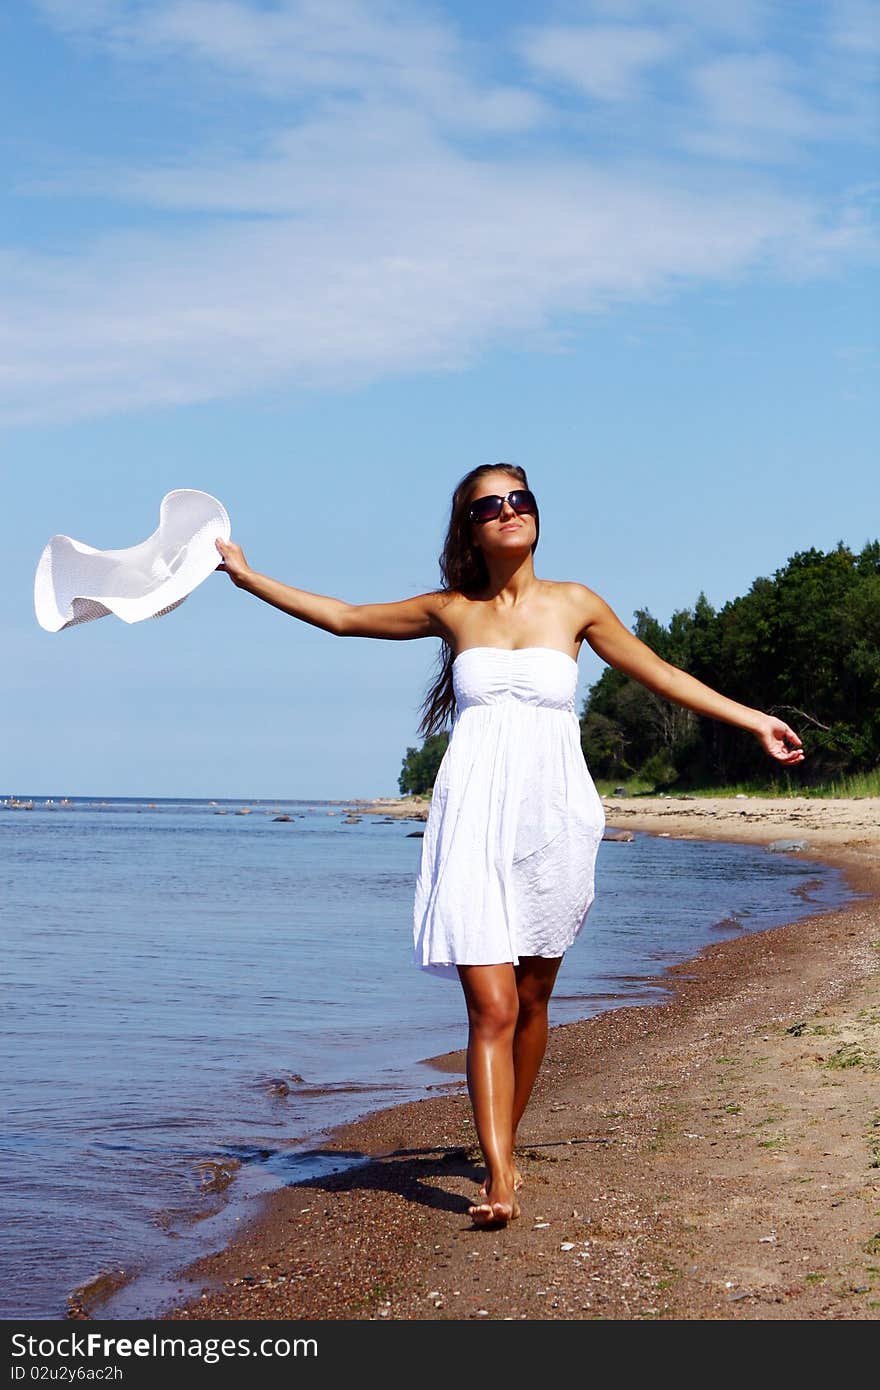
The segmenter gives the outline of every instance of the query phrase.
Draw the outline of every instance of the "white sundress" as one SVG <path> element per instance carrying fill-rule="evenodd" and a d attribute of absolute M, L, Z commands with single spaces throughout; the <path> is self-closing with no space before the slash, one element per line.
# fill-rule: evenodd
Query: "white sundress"
<path fill-rule="evenodd" d="M 605 825 L 604 809 L 584 759 L 574 702 L 578 668 L 573 658 L 559 649 L 474 647 L 462 651 L 452 664 L 456 706 L 449 743 L 437 774 L 424 834 L 414 902 L 414 963 L 438 976 L 458 978 L 456 964 L 518 963 L 520 956 L 560 957 L 576 939 L 594 899 L 595 861 Z"/>

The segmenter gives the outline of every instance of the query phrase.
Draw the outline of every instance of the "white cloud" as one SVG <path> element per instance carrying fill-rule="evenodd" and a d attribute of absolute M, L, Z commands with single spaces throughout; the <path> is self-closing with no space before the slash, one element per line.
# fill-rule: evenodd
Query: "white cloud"
<path fill-rule="evenodd" d="M 664 60 L 675 50 L 676 43 L 672 33 L 650 28 L 597 26 L 583 27 L 557 25 L 525 30 L 521 39 L 521 50 L 528 64 L 542 75 L 568 83 L 596 100 L 614 102 L 634 99 L 648 70 Z"/>
<path fill-rule="evenodd" d="M 667 150 L 645 141 L 639 166 L 602 161 L 560 134 L 566 115 L 526 86 L 480 75 L 493 64 L 446 25 L 412 5 L 354 0 L 282 0 L 271 8 L 190 0 L 145 4 L 43 1 L 85 42 L 99 42 L 126 62 L 184 63 L 189 75 L 230 76 L 269 99 L 270 128 L 260 136 L 243 123 L 238 151 L 193 151 L 187 159 L 97 167 L 93 153 L 70 178 L 66 190 L 113 200 L 115 216 L 132 215 L 141 231 L 110 231 L 57 257 L 31 252 L 0 252 L 0 416 L 8 420 L 56 418 L 225 397 L 242 391 L 335 385 L 418 371 L 460 369 L 493 344 L 561 345 L 555 326 L 630 300 L 668 295 L 684 284 L 725 281 L 751 274 L 817 274 L 863 252 L 871 238 L 858 211 L 838 212 L 827 198 L 772 186 L 745 168 L 717 175 L 708 165 L 669 154 L 702 122 L 703 137 L 749 149 L 773 127 L 788 146 L 822 131 L 817 115 L 796 92 L 793 72 L 774 55 L 694 52 L 692 38 L 673 55 L 668 37 L 644 26 L 627 29 L 628 48 L 606 24 L 605 70 L 588 77 L 617 119 L 623 93 L 637 91 L 655 63 L 676 61 L 696 76 Z M 558 27 L 529 35 L 549 70 L 563 71 Z M 646 1 L 628 11 L 635 19 L 663 8 Z M 585 91 L 585 60 L 572 44 Z"/>
<path fill-rule="evenodd" d="M 244 88 L 281 101 L 330 96 L 401 100 L 449 126 L 498 131 L 525 129 L 542 119 L 543 107 L 537 94 L 502 83 L 486 83 L 469 73 L 467 55 L 453 27 L 400 0 L 281 0 L 270 8 L 256 7 L 241 0 L 87 0 L 72 7 L 66 0 L 39 0 L 42 10 L 59 26 L 108 47 L 117 57 L 135 63 L 177 61 L 241 84 Z"/>
<path fill-rule="evenodd" d="M 664 294 L 685 281 L 738 276 L 755 267 L 800 259 L 812 269 L 857 244 L 859 228 L 825 229 L 809 203 L 741 187 L 700 191 L 638 176 L 600 175 L 568 162 L 492 167 L 414 141 L 409 157 L 394 165 L 360 163 L 358 146 L 348 170 L 338 149 L 331 180 L 318 157 L 315 179 L 294 142 L 239 185 L 239 170 L 215 171 L 218 202 L 241 185 L 243 201 L 259 205 L 261 190 L 288 188 L 294 209 L 263 220 L 208 221 L 195 230 L 108 237 L 73 260 L 20 255 L 0 264 L 0 287 L 7 312 L 0 335 L 0 395 L 7 419 L 87 414 L 141 405 L 213 398 L 261 387 L 332 385 L 421 370 L 460 368 L 493 342 L 527 344 L 547 335 L 556 316 L 601 311 L 622 300 Z M 168 176 L 167 200 L 181 200 L 190 180 L 182 170 Z M 197 189 L 201 203 L 210 203 L 210 189 Z M 159 174 L 150 192 L 161 195 Z"/>
<path fill-rule="evenodd" d="M 740 42 L 757 40 L 764 31 L 768 8 L 767 0 L 737 0 L 733 3 L 715 3 L 711 0 L 574 0 L 574 3 L 561 3 L 556 7 L 570 23 L 600 23 L 610 21 L 617 23 L 661 25 L 676 27 L 688 26 L 704 34 Z"/>
<path fill-rule="evenodd" d="M 864 87 L 851 69 L 823 56 L 807 84 L 796 63 L 770 52 L 755 53 L 732 53 L 696 66 L 689 79 L 697 99 L 689 126 L 683 131 L 682 144 L 699 154 L 751 163 L 793 161 L 804 149 L 838 141 L 877 144 L 876 113 Z"/>
<path fill-rule="evenodd" d="M 750 7 L 744 15 L 735 7 L 704 7 L 653 0 L 610 0 L 578 7 L 586 14 L 655 21 L 651 24 L 544 24 L 520 32 L 520 52 L 539 80 L 563 83 L 586 98 L 580 130 L 624 147 L 633 143 L 744 163 L 765 164 L 790 162 L 822 142 L 852 140 L 861 143 L 877 143 L 876 76 L 872 55 L 880 22 L 868 16 L 859 0 L 839 0 L 804 24 L 804 32 L 779 30 L 781 17 L 772 5 Z M 719 25 L 718 11 L 734 9 L 739 20 L 734 33 Z M 614 106 L 613 117 L 601 111 L 601 105 Z"/>
<path fill-rule="evenodd" d="M 794 90 L 796 74 L 791 64 L 772 54 L 732 54 L 701 65 L 693 74 L 692 82 L 700 102 L 687 142 L 692 149 L 718 156 L 757 160 L 777 159 L 791 153 L 798 142 L 827 133 L 828 118 L 809 106 Z"/>
<path fill-rule="evenodd" d="M 880 12 L 874 0 L 832 0 L 829 10 L 829 25 L 832 42 L 843 49 L 850 50 L 863 59 L 872 60 L 880 51 Z"/>

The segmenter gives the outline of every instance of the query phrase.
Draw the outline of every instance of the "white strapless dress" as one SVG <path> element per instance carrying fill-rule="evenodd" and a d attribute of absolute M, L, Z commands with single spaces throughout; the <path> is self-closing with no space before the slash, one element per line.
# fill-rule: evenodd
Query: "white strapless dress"
<path fill-rule="evenodd" d="M 438 772 L 424 834 L 414 902 L 414 960 L 419 967 L 438 975 L 457 978 L 456 964 L 518 963 L 521 956 L 559 957 L 574 943 L 594 899 L 595 860 L 605 825 L 604 808 L 584 760 L 574 703 L 578 667 L 569 655 L 555 648 L 532 647 L 515 650 L 476 646 L 460 653 L 452 666 L 456 708 L 448 746 Z"/>

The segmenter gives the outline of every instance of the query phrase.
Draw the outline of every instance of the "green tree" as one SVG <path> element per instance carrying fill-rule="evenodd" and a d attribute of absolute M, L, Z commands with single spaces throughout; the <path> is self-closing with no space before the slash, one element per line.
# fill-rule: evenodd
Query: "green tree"
<path fill-rule="evenodd" d="M 621 776 L 629 770 L 625 755 L 626 741 L 624 731 L 619 723 L 603 714 L 591 711 L 588 717 L 581 720 L 581 747 L 589 767 L 595 775 L 611 777 Z"/>
<path fill-rule="evenodd" d="M 419 749 L 412 747 L 407 748 L 398 782 L 401 795 L 417 795 L 429 792 L 433 786 L 442 759 L 448 745 L 448 734 L 444 732 L 429 737 Z"/>
<path fill-rule="evenodd" d="M 589 692 L 582 717 L 582 746 L 589 766 L 598 776 L 625 777 L 638 773 L 653 781 L 671 782 L 675 780 L 677 766 L 697 735 L 697 721 L 692 712 L 663 699 L 638 682 L 613 668 L 608 668 Z M 645 609 L 635 612 L 634 633 L 662 658 L 687 669 L 694 617 L 686 610 L 674 614 L 668 631 Z"/>
<path fill-rule="evenodd" d="M 809 759 L 796 776 L 801 784 L 880 767 L 880 541 L 869 541 L 857 556 L 841 542 L 828 554 L 814 548 L 794 555 L 771 577 L 757 577 L 747 593 L 726 603 L 717 613 L 702 592 L 692 610 L 679 610 L 665 628 L 645 608 L 634 613 L 634 633 L 663 658 L 738 701 L 782 716 L 803 738 Z M 700 785 L 789 774 L 769 763 L 756 742 L 732 726 L 696 716 L 655 696 L 621 673 L 609 667 L 589 691 L 582 715 L 582 745 L 589 765 L 602 775 L 623 777 L 636 771 L 650 781 Z"/>

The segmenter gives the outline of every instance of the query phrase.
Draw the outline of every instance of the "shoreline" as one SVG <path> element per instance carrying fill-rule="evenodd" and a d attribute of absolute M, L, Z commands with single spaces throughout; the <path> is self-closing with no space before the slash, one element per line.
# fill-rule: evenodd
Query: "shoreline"
<path fill-rule="evenodd" d="M 676 833 L 681 837 L 714 839 L 763 843 L 773 840 L 776 829 L 782 837 L 814 838 L 815 844 L 834 849 L 875 849 L 880 856 L 880 798 L 825 799 L 793 796 L 775 797 L 684 795 L 622 797 L 602 796 L 609 828 L 631 828 L 653 833 Z M 342 806 L 355 815 L 376 814 L 391 818 L 426 820 L 430 806 L 429 795 L 340 802 Z"/>
<path fill-rule="evenodd" d="M 880 1049 L 880 923 L 880 802 L 835 803 L 830 815 L 784 817 L 775 804 L 728 800 L 708 818 L 706 802 L 606 800 L 609 825 L 686 838 L 767 841 L 794 833 L 810 845 L 802 854 L 842 869 L 859 896 L 844 908 L 705 947 L 695 958 L 663 973 L 673 997 L 659 1004 L 617 1007 L 588 1019 L 554 1026 L 518 1153 L 526 1178 L 522 1218 L 502 1231 L 475 1231 L 466 1213 L 482 1171 L 466 1093 L 432 1097 L 376 1112 L 329 1132 L 326 1154 L 369 1156 L 355 1168 L 266 1194 L 230 1244 L 180 1270 L 175 1280 L 184 1301 L 159 1316 L 165 1319 L 395 1319 L 655 1317 L 877 1317 L 880 1296 L 880 1231 L 880 1131 L 869 1114 Z M 412 798 L 357 804 L 359 809 L 413 816 Z M 462 1052 L 430 1060 L 460 1072 Z M 847 1181 L 827 1155 L 840 1159 L 845 1136 Z M 832 1113 L 822 1106 L 827 1089 L 841 1092 Z M 750 1231 L 761 1209 L 765 1234 Z"/>

